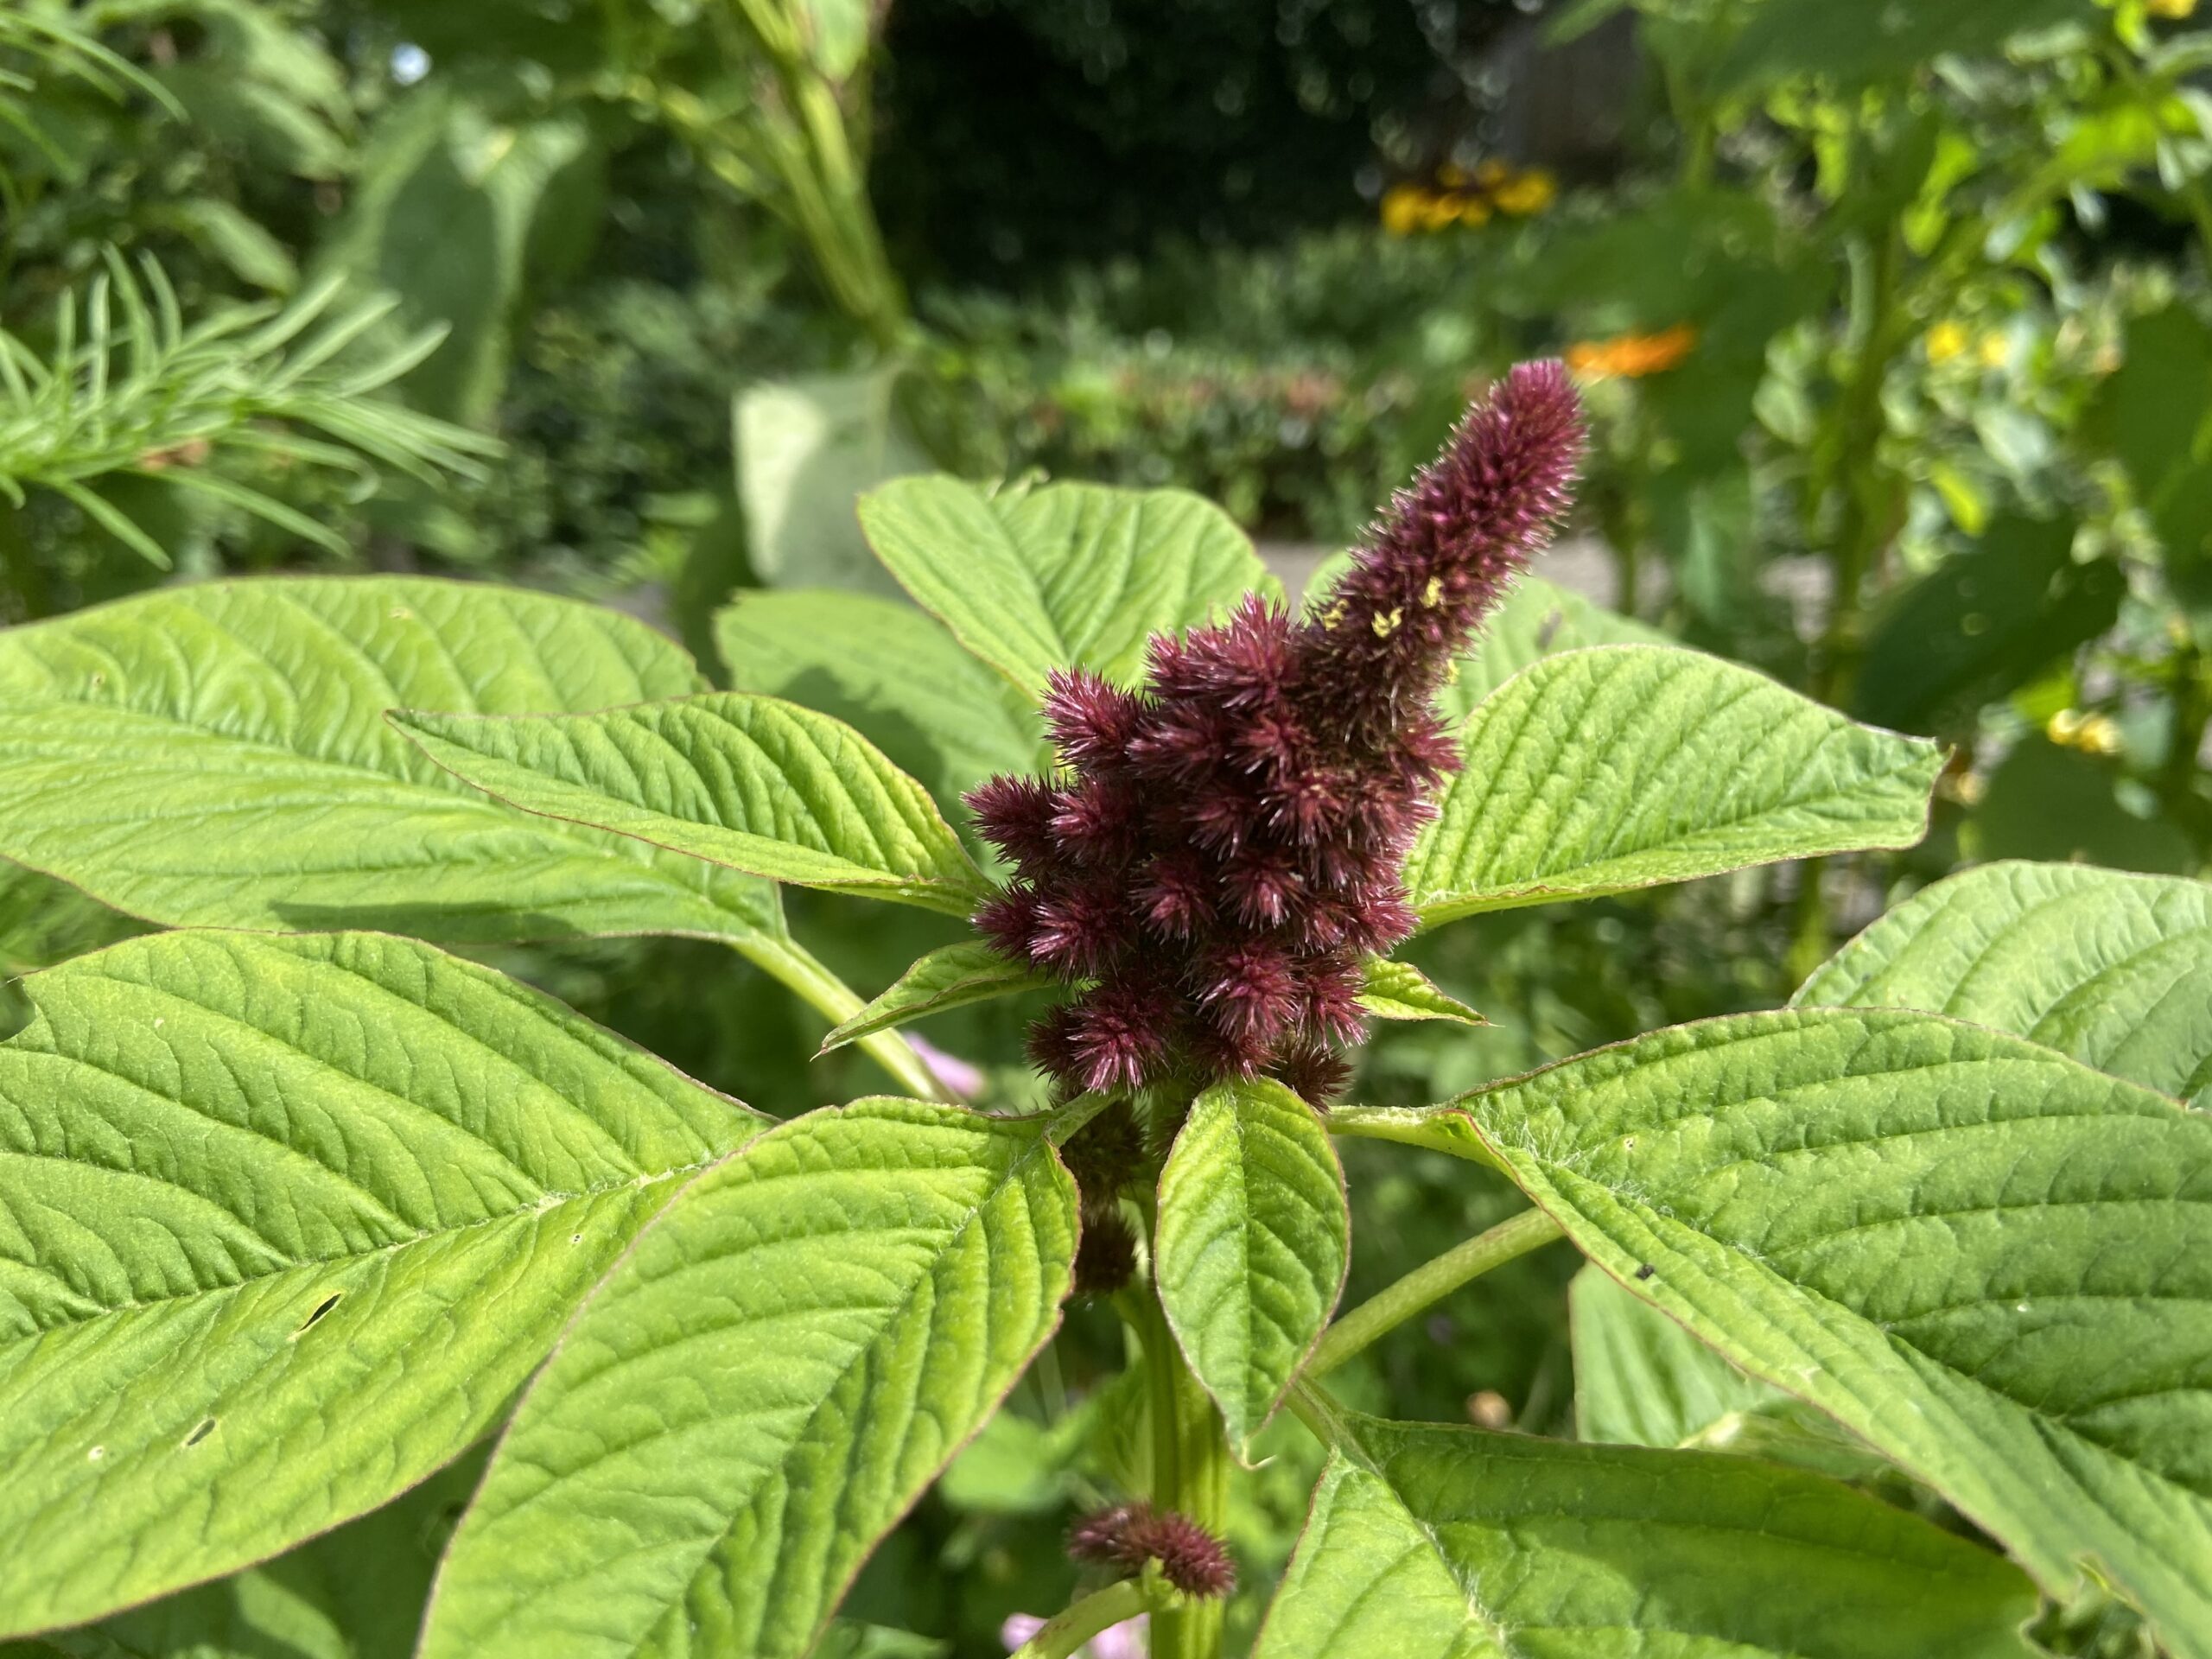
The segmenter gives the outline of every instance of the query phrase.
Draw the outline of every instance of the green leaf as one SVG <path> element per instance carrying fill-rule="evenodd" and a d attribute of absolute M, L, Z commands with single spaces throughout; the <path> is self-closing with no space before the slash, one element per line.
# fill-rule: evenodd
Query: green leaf
<path fill-rule="evenodd" d="M 1635 1296 L 1595 1266 L 1585 1265 L 1570 1286 L 1570 1324 L 1574 1368 L 1576 1434 L 1583 1441 L 1700 1449 L 1765 1458 L 1839 1478 L 1895 1486 L 1895 1470 L 1809 1406 L 1777 1389 L 1745 1375 L 1661 1311 Z"/>
<path fill-rule="evenodd" d="M 783 931 L 772 887 L 623 837 L 520 815 L 460 783 L 385 723 L 381 713 L 397 705 L 493 714 L 584 709 L 681 695 L 699 688 L 690 658 L 648 627 L 606 610 L 490 586 L 384 578 L 248 580 L 169 589 L 0 634 L 0 855 L 62 878 L 118 908 L 160 923 L 290 930 L 367 925 L 468 944 L 653 931 L 751 942 Z"/>
<path fill-rule="evenodd" d="M 967 917 L 990 890 L 924 789 L 843 723 L 796 704 L 743 693 L 714 693 L 582 715 L 489 718 L 404 710 L 390 717 L 441 766 L 503 802 L 527 812 L 629 836 L 659 848 L 782 882 L 907 902 Z"/>
<path fill-rule="evenodd" d="M 1747 669 L 1690 651 L 1621 645 L 1545 658 L 1483 702 L 1465 728 L 1465 763 L 1411 854 L 1405 881 L 1426 925 L 1484 911 L 1611 893 L 1784 860 L 1861 849 L 1909 847 L 1924 834 L 1928 798 L 1942 760 L 1936 745 L 1858 725 Z"/>
<path fill-rule="evenodd" d="M 945 476 L 894 480 L 861 498 L 860 520 L 879 558 L 925 607 L 944 620 L 963 645 L 1034 699 L 1041 698 L 1052 669 L 1082 664 L 1123 684 L 1140 679 L 1147 637 L 1223 617 L 1248 590 L 1281 601 L 1282 592 L 1234 522 L 1211 504 L 1178 490 L 1133 492 L 1079 483 L 991 492 Z"/>
<path fill-rule="evenodd" d="M 989 1414 L 1053 1327 L 1071 1278 L 1077 1227 L 1075 1186 L 1030 1121 L 994 1120 L 912 1101 L 867 1100 L 785 1123 L 691 1185 L 606 1281 L 527 1395 L 449 1552 L 424 1634 L 423 1659 L 656 1655 L 793 1659 L 810 1648 L 866 1554 Z"/>
<path fill-rule="evenodd" d="M 1768 1410 L 1787 1395 L 1738 1371 L 1681 1326 L 1594 1268 L 1585 1266 L 1570 1286 L 1570 1318 L 1575 1376 L 1575 1433 L 1582 1441 L 1672 1448 L 1704 1443 L 1717 1426 L 1746 1414 Z"/>
<path fill-rule="evenodd" d="M 715 618 L 715 636 L 734 689 L 784 697 L 845 720 L 901 768 L 923 780 L 949 811 L 967 791 L 995 774 L 1039 771 L 1042 735 L 1035 712 L 1021 695 L 961 648 L 939 621 L 910 605 L 857 593 L 766 590 L 743 593 Z"/>
<path fill-rule="evenodd" d="M 879 368 L 753 385 L 734 398 L 732 425 L 738 499 L 753 568 L 762 581 L 788 587 L 820 586 L 896 590 L 871 554 L 855 510 L 859 495 L 891 478 L 927 471 L 930 459 L 897 413 L 897 371 Z"/>
<path fill-rule="evenodd" d="M 438 1556 L 483 1472 L 485 1457 L 473 1452 L 385 1506 L 256 1567 L 185 1590 L 100 1621 L 19 1643 L 0 1643 L 0 1659 L 410 1659 Z"/>
<path fill-rule="evenodd" d="M 2204 1107 L 2212 1102 L 2212 885 L 2180 879 L 2127 874 L 2082 866 L 2005 862 L 1970 871 L 1931 886 L 1867 929 L 1809 978 L 1792 1001 L 1795 1007 L 1910 1007 L 1941 1013 L 2029 1038 L 2105 1071 Z"/>
<path fill-rule="evenodd" d="M 1625 644 L 1666 645 L 1672 643 L 1663 632 L 1595 604 L 1572 591 L 1535 578 L 1522 578 L 1486 621 L 1472 648 L 1455 663 L 1452 680 L 1439 696 L 1439 707 L 1447 718 L 1463 718 L 1510 679 L 1543 658 L 1587 646 Z"/>
<path fill-rule="evenodd" d="M 10 1566 L 0 1599 L 0 1634 L 79 1622 L 251 1561 L 384 1502 L 455 1456 L 497 1421 L 582 1296 L 690 1170 L 740 1146 L 763 1120 L 491 970 L 387 936 L 175 932 L 135 940 L 35 976 L 26 985 L 37 1016 L 0 1055 L 0 1547 Z"/>
<path fill-rule="evenodd" d="M 1901 1011 L 1799 1010 L 1734 1017 L 1654 1033 L 1476 1095 L 1438 1121 L 1439 1138 L 1476 1136 L 1598 1265 L 1747 1371 L 1805 1399 L 1942 1494 L 2013 1552 L 2050 1593 L 2063 1599 L 2088 1564 L 2146 1612 L 2177 1659 L 2212 1656 L 2212 1118 L 2024 1039 L 1931 1014 Z"/>
<path fill-rule="evenodd" d="M 926 955 L 910 966 L 890 988 L 826 1035 L 819 1051 L 824 1054 L 861 1038 L 931 1014 L 1023 991 L 1049 989 L 1058 982 L 1011 963 L 986 943 L 969 942 L 944 947 Z"/>
<path fill-rule="evenodd" d="M 1370 1017 L 1404 1021 L 1442 1020 L 1478 1027 L 1490 1023 L 1478 1011 L 1441 991 L 1418 969 L 1405 962 L 1372 957 L 1364 965 L 1364 982 L 1359 1005 Z"/>
<path fill-rule="evenodd" d="M 1349 1257 L 1349 1217 L 1343 1175 L 1332 1146 L 1313 1109 L 1278 1082 L 1221 1084 L 1200 1095 L 1174 1142 L 1160 1179 L 1154 1273 L 1163 1310 L 1193 1373 L 1220 1407 L 1232 1445 L 1243 1458 L 1321 1335 L 1342 1292 Z"/>
<path fill-rule="evenodd" d="M 1255 1649 L 1255 1659 L 1608 1659 L 1631 1655 L 1707 1659 L 1884 1659 L 1909 1655 L 1961 1659 L 2031 1659 L 2018 1628 L 2035 1608 L 2031 1587 L 2005 1561 L 1918 1518 L 1815 1476 L 1712 1454 L 1577 1445 L 1475 1430 L 1390 1423 L 1342 1412 L 1327 1425 L 1335 1448 L 1315 1492 L 1311 1515 Z"/>
<path fill-rule="evenodd" d="M 1974 546 L 1902 590 L 1885 607 L 1868 642 L 1853 699 L 1853 713 L 1876 723 L 1919 731 L 1970 718 L 1983 704 L 1999 700 L 2034 679 L 2052 664 L 2113 626 L 2127 582 L 2115 560 L 2078 564 L 2071 558 L 2072 524 L 2000 518 Z"/>

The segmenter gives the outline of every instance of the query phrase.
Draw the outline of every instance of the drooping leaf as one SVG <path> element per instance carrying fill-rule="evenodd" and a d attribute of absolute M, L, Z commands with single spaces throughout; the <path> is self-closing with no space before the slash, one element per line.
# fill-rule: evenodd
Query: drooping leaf
<path fill-rule="evenodd" d="M 1364 985 L 1359 1000 L 1362 1008 L 1372 1017 L 1392 1020 L 1445 1020 L 1471 1026 L 1487 1025 L 1487 1020 L 1472 1007 L 1442 991 L 1418 969 L 1402 961 L 1372 957 L 1364 966 Z"/>
<path fill-rule="evenodd" d="M 1585 1266 L 1572 1282 L 1570 1321 L 1574 1357 L 1576 1434 L 1582 1441 L 1674 1448 L 1700 1443 L 1716 1425 L 1735 1416 L 1767 1410 L 1788 1395 L 1737 1370 L 1678 1325 L 1593 1268 Z"/>
<path fill-rule="evenodd" d="M 914 1102 L 870 1100 L 808 1115 L 774 1129 L 689 1186 L 601 1287 L 525 1398 L 447 1559 L 425 1631 L 423 1659 L 656 1655 L 779 1659 L 809 1650 L 866 1554 L 992 1410 L 1053 1327 L 1070 1281 L 1077 1224 L 1074 1185 L 1031 1121 L 995 1120 Z"/>
<path fill-rule="evenodd" d="M 182 931 L 134 940 L 36 975 L 27 984 L 37 1016 L 0 1053 L 0 1468 L 2 1633 L 77 1623 L 260 1558 L 382 1503 L 453 1458 L 493 1423 L 589 1287 L 693 1169 L 743 1144 L 763 1120 L 510 981 L 423 945 L 379 935 L 264 936 Z"/>
<path fill-rule="evenodd" d="M 1938 1012 L 2032 1039 L 2098 1069 L 2202 1106 L 2212 1106 L 2212 885 L 2176 878 L 2135 875 L 2076 865 L 2005 862 L 1968 871 L 1929 887 L 1867 929 L 1810 977 L 1792 1001 L 1796 1007 L 1908 1007 Z"/>
<path fill-rule="evenodd" d="M 1828 1419 L 1795 1396 L 1744 1374 L 1656 1307 L 1633 1295 L 1598 1268 L 1586 1264 L 1570 1286 L 1570 1325 L 1574 1366 L 1576 1434 L 1583 1441 L 1671 1448 L 1689 1447 L 1757 1457 L 1847 1480 L 1894 1486 L 1900 1480 L 1892 1468 Z"/>
<path fill-rule="evenodd" d="M 1199 1096 L 1172 1147 L 1160 1181 L 1154 1274 L 1166 1317 L 1195 1375 L 1220 1407 L 1231 1444 L 1242 1455 L 1280 1403 L 1298 1369 L 1318 1340 L 1341 1294 L 1349 1260 L 1349 1217 L 1341 1169 L 1332 1144 L 1313 1109 L 1279 1083 L 1262 1079 L 1219 1084 Z"/>
<path fill-rule="evenodd" d="M 2024 1039 L 1929 1014 L 1806 1009 L 1719 1020 L 1648 1035 L 1478 1094 L 1435 1118 L 1440 1140 L 1475 1135 L 1598 1265 L 1751 1374 L 1805 1399 L 1942 1494 L 2007 1546 L 2053 1595 L 2065 1596 L 2086 1562 L 2146 1612 L 2177 1659 L 2212 1655 L 2212 1118 Z"/>
<path fill-rule="evenodd" d="M 391 719 L 442 766 L 502 802 L 532 814 L 620 833 L 664 849 L 779 881 L 898 900 L 968 916 L 989 889 L 923 787 L 842 722 L 791 702 L 744 693 L 714 693 L 582 715 L 489 717 L 403 710 Z"/>
<path fill-rule="evenodd" d="M 940 622 L 911 605 L 864 594 L 818 590 L 743 593 L 715 618 L 716 639 L 734 689 L 784 697 L 842 719 L 860 731 L 899 766 L 925 782 L 949 814 L 967 791 L 992 775 L 1039 769 L 1041 736 L 1036 715 L 1021 694 L 961 648 Z"/>
<path fill-rule="evenodd" d="M 1964 1659 L 2030 1659 L 2018 1627 L 2034 1609 L 2031 1586 L 2007 1562 L 1913 1516 L 1816 1476 L 1708 1453 L 1576 1445 L 1473 1429 L 1395 1424 L 1342 1412 L 1329 1426 L 1335 1448 L 1315 1492 L 1310 1517 L 1255 1648 L 1255 1659 L 1573 1659 L 1636 1654 L 1736 1659 L 1878 1659 L 1906 1654 Z"/>
<path fill-rule="evenodd" d="M 1769 862 L 1853 849 L 1910 846 L 1925 832 L 1928 796 L 1942 761 L 1935 744 L 1858 725 L 1747 669 L 1689 651 L 1623 645 L 1564 653 L 1541 660 L 1483 702 L 1468 721 L 1465 762 L 1408 859 L 1406 882 L 1427 925 L 1479 912 L 1611 893 Z"/>
<path fill-rule="evenodd" d="M 826 1035 L 819 1051 L 824 1054 L 878 1031 L 888 1029 L 928 1014 L 1027 990 L 1051 988 L 1057 982 L 1011 963 L 987 944 L 970 942 L 947 946 L 928 954 L 910 966 L 890 988 Z"/>
<path fill-rule="evenodd" d="M 923 607 L 944 620 L 963 645 L 1033 698 L 1041 697 L 1051 669 L 1081 664 L 1125 684 L 1140 677 L 1147 638 L 1223 616 L 1249 590 L 1281 599 L 1281 587 L 1258 561 L 1248 538 L 1222 511 L 1192 494 L 1171 490 L 1135 492 L 1077 483 L 992 493 L 949 477 L 895 480 L 861 499 L 860 518 L 877 556 Z"/>
<path fill-rule="evenodd" d="M 877 368 L 756 384 L 741 390 L 733 400 L 732 431 L 735 454 L 737 496 L 753 569 L 766 582 L 790 588 L 831 587 L 896 592 L 895 586 L 871 555 L 855 512 L 859 495 L 891 478 L 927 471 L 930 459 L 899 416 L 894 397 L 897 372 Z"/>
<path fill-rule="evenodd" d="M 656 931 L 745 940 L 782 932 L 773 892 L 766 884 L 619 836 L 515 813 L 456 780 L 383 721 L 383 710 L 399 706 L 491 714 L 578 710 L 683 695 L 700 688 L 690 658 L 652 630 L 612 612 L 493 586 L 379 578 L 250 580 L 169 589 L 0 633 L 0 855 L 61 877 L 116 907 L 163 924 L 287 930 L 366 925 L 465 943 Z"/>

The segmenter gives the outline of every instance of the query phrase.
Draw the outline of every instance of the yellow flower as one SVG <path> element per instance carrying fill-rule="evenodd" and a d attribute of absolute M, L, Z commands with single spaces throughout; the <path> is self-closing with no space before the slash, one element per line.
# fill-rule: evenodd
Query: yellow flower
<path fill-rule="evenodd" d="M 2196 9 L 2197 0 L 2147 0 L 2146 10 L 2150 16 L 2164 19 L 2177 20 L 2186 19 L 2192 16 Z"/>
<path fill-rule="evenodd" d="M 1532 216 L 1546 211 L 1557 197 L 1558 186 L 1553 175 L 1541 169 L 1530 169 L 1497 185 L 1492 194 L 1498 210 L 1513 216 Z"/>
<path fill-rule="evenodd" d="M 2069 708 L 2052 715 L 2045 727 L 2046 736 L 2055 744 L 2093 754 L 2107 755 L 2117 753 L 2124 745 L 2119 726 L 2108 716 L 2093 713 L 2085 714 Z"/>
<path fill-rule="evenodd" d="M 1604 340 L 1577 342 L 1567 346 L 1565 356 L 1569 370 L 1586 378 L 1613 377 L 1640 378 L 1664 372 L 1679 365 L 1694 349 L 1698 335 L 1694 327 L 1683 322 L 1656 334 L 1628 334 Z"/>
<path fill-rule="evenodd" d="M 1457 216 L 1461 222 L 1471 226 L 1478 226 L 1488 222 L 1492 216 L 1493 210 L 1491 203 L 1480 197 L 1468 197 L 1459 202 Z"/>
<path fill-rule="evenodd" d="M 1941 365 L 1956 359 L 1968 348 L 1969 336 L 1964 326 L 1955 320 L 1947 319 L 1937 322 L 1928 330 L 1924 342 L 1928 360 L 1934 365 Z"/>
<path fill-rule="evenodd" d="M 1981 336 L 1978 344 L 1978 358 L 1983 366 L 1991 370 L 2005 366 L 2010 356 L 2010 341 L 2001 331 L 1989 331 Z"/>
<path fill-rule="evenodd" d="M 1386 192 L 1381 201 L 1381 222 L 1387 234 L 1405 237 L 1422 226 L 1430 200 L 1429 193 L 1416 185 L 1398 184 Z"/>

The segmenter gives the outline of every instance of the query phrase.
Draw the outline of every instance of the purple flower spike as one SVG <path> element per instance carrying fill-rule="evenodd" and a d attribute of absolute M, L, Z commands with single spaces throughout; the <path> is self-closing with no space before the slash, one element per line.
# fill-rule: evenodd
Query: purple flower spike
<path fill-rule="evenodd" d="M 1172 1081 L 1192 1090 L 1229 1076 L 1273 1075 L 1320 1107 L 1344 1086 L 1343 1047 L 1360 1039 L 1362 961 L 1409 936 L 1415 920 L 1399 880 L 1404 858 L 1458 753 L 1432 706 L 1451 663 L 1563 515 L 1584 445 L 1584 415 L 1564 368 L 1550 362 L 1518 365 L 1469 412 L 1437 461 L 1395 498 L 1332 593 L 1301 621 L 1249 594 L 1226 622 L 1151 640 L 1145 684 L 1131 691 L 1073 668 L 1052 675 L 1044 715 L 1066 772 L 1051 780 L 997 777 L 968 797 L 982 833 L 1016 866 L 1017 880 L 976 915 L 978 931 L 1006 957 L 1059 976 L 1073 993 L 1032 1030 L 1031 1057 L 1066 1090 L 1128 1093 Z"/>

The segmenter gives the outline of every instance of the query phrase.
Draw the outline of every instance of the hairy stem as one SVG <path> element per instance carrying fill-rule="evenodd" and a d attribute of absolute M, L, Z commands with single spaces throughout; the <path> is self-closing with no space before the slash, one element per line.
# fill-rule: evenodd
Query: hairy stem
<path fill-rule="evenodd" d="M 1142 1351 L 1151 1432 L 1152 1496 L 1155 1505 L 1183 1515 L 1219 1537 L 1226 1518 L 1229 1459 L 1225 1432 L 1218 1411 L 1192 1375 L 1167 1325 L 1155 1293 L 1142 1288 L 1127 1300 Z M 1156 1610 L 1151 1625 L 1151 1659 L 1217 1659 L 1221 1649 L 1223 1607 L 1219 1601 L 1198 1601 Z"/>
<path fill-rule="evenodd" d="M 1010 1659 L 1069 1659 L 1090 1640 L 1112 1626 L 1148 1611 L 1151 1605 L 1141 1582 L 1136 1580 L 1125 1580 L 1078 1600 L 1044 1625 L 1012 1656 Z"/>
<path fill-rule="evenodd" d="M 836 1025 L 844 1021 L 864 1007 L 864 999 L 793 940 L 761 935 L 756 940 L 734 943 L 737 950 Z M 858 1045 L 910 1094 L 923 1099 L 946 1101 L 955 1098 L 901 1035 L 894 1031 L 882 1031 L 859 1040 Z"/>
<path fill-rule="evenodd" d="M 1543 1211 L 1532 1208 L 1511 1217 L 1421 1265 L 1331 1325 L 1304 1370 L 1304 1376 L 1317 1378 L 1363 1351 L 1377 1339 L 1478 1277 L 1562 1236 L 1560 1225 Z"/>
<path fill-rule="evenodd" d="M 1325 1125 L 1331 1134 L 1347 1137 L 1378 1139 L 1424 1149 L 1444 1152 L 1503 1172 L 1503 1167 L 1471 1132 L 1459 1127 L 1463 1115 L 1428 1109 L 1338 1107 L 1328 1115 Z"/>

